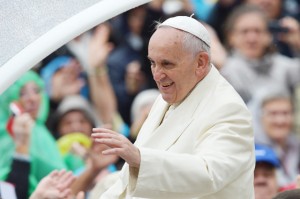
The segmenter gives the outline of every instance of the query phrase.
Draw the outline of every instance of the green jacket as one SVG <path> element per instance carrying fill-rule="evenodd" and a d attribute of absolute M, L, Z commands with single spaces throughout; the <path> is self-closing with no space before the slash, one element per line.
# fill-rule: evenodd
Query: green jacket
<path fill-rule="evenodd" d="M 27 83 L 33 81 L 40 87 L 42 98 L 39 113 L 32 131 L 30 149 L 29 153 L 30 157 L 30 169 L 29 182 L 30 186 L 29 191 L 29 195 L 34 190 L 38 182 L 45 176 L 55 169 L 62 169 L 67 167 L 59 153 L 57 145 L 55 140 L 45 125 L 45 121 L 48 115 L 49 105 L 48 99 L 44 92 L 44 86 L 40 77 L 34 71 L 29 71 L 25 74 L 9 88 L 0 96 L 0 143 L 0 180 L 5 180 L 11 169 L 12 160 L 15 149 L 14 141 L 6 130 L 6 124 L 11 114 L 9 108 L 9 104 L 13 101 L 18 100 L 21 88 Z"/>

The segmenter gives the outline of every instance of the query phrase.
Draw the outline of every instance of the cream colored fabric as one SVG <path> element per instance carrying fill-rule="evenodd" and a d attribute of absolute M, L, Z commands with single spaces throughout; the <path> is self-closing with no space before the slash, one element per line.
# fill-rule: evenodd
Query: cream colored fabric
<path fill-rule="evenodd" d="M 202 80 L 185 100 L 175 108 L 165 120 L 159 125 L 168 105 L 159 95 L 152 109 L 140 132 L 135 145 L 139 147 L 141 155 L 141 163 L 139 172 L 129 168 L 126 163 L 123 168 L 119 179 L 100 199 L 107 199 L 128 198 L 183 199 L 254 199 L 253 172 L 255 164 L 253 135 L 250 115 L 242 100 L 213 66 L 210 73 Z"/>
<path fill-rule="evenodd" d="M 89 199 L 97 199 L 106 191 L 118 180 L 119 176 L 119 172 L 114 172 L 109 174 L 99 181 L 92 190 L 91 190 L 89 195 Z"/>

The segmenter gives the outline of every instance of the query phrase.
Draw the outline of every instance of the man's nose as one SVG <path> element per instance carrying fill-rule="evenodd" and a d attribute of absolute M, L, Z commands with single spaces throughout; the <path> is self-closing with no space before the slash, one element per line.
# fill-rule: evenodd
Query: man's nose
<path fill-rule="evenodd" d="M 76 131 L 80 132 L 81 130 L 81 124 L 78 122 L 72 122 L 71 127 L 71 128 L 73 132 L 78 132 Z"/>
<path fill-rule="evenodd" d="M 28 92 L 26 96 L 27 98 L 27 100 L 33 101 L 37 101 L 35 100 L 39 99 L 40 95 L 39 93 L 33 92 Z"/>
<path fill-rule="evenodd" d="M 160 80 L 166 76 L 162 69 L 160 67 L 156 67 L 152 69 L 153 78 L 155 81 L 159 81 Z"/>
<path fill-rule="evenodd" d="M 257 41 L 258 36 L 258 32 L 254 30 L 250 30 L 252 31 L 248 31 L 246 35 L 245 36 L 245 37 L 248 41 L 249 42 Z"/>

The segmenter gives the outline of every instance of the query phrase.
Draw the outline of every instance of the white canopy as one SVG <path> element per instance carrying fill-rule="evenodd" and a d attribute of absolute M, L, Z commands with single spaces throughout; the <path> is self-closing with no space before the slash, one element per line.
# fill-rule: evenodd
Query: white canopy
<path fill-rule="evenodd" d="M 60 0 L 1 0 L 0 15 L 0 90 L 0 94 L 27 71 L 51 53 L 63 45 L 84 32 L 105 21 L 121 13 L 150 1 L 152 0 Z"/>

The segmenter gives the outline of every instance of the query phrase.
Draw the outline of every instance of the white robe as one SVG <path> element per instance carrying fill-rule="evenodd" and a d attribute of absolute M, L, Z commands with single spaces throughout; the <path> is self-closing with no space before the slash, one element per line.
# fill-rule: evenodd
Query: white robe
<path fill-rule="evenodd" d="M 254 144 L 250 113 L 240 97 L 227 81 L 220 74 L 213 66 L 209 73 L 193 90 L 187 98 L 174 109 L 162 123 L 161 122 L 168 107 L 167 103 L 159 96 L 153 106 L 147 119 L 141 129 L 135 145 L 140 149 L 141 159 L 139 171 L 125 164 L 116 183 L 99 198 L 104 199 L 136 199 L 140 198 L 171 199 L 239 199 L 254 199 L 253 174 L 255 165 Z"/>

